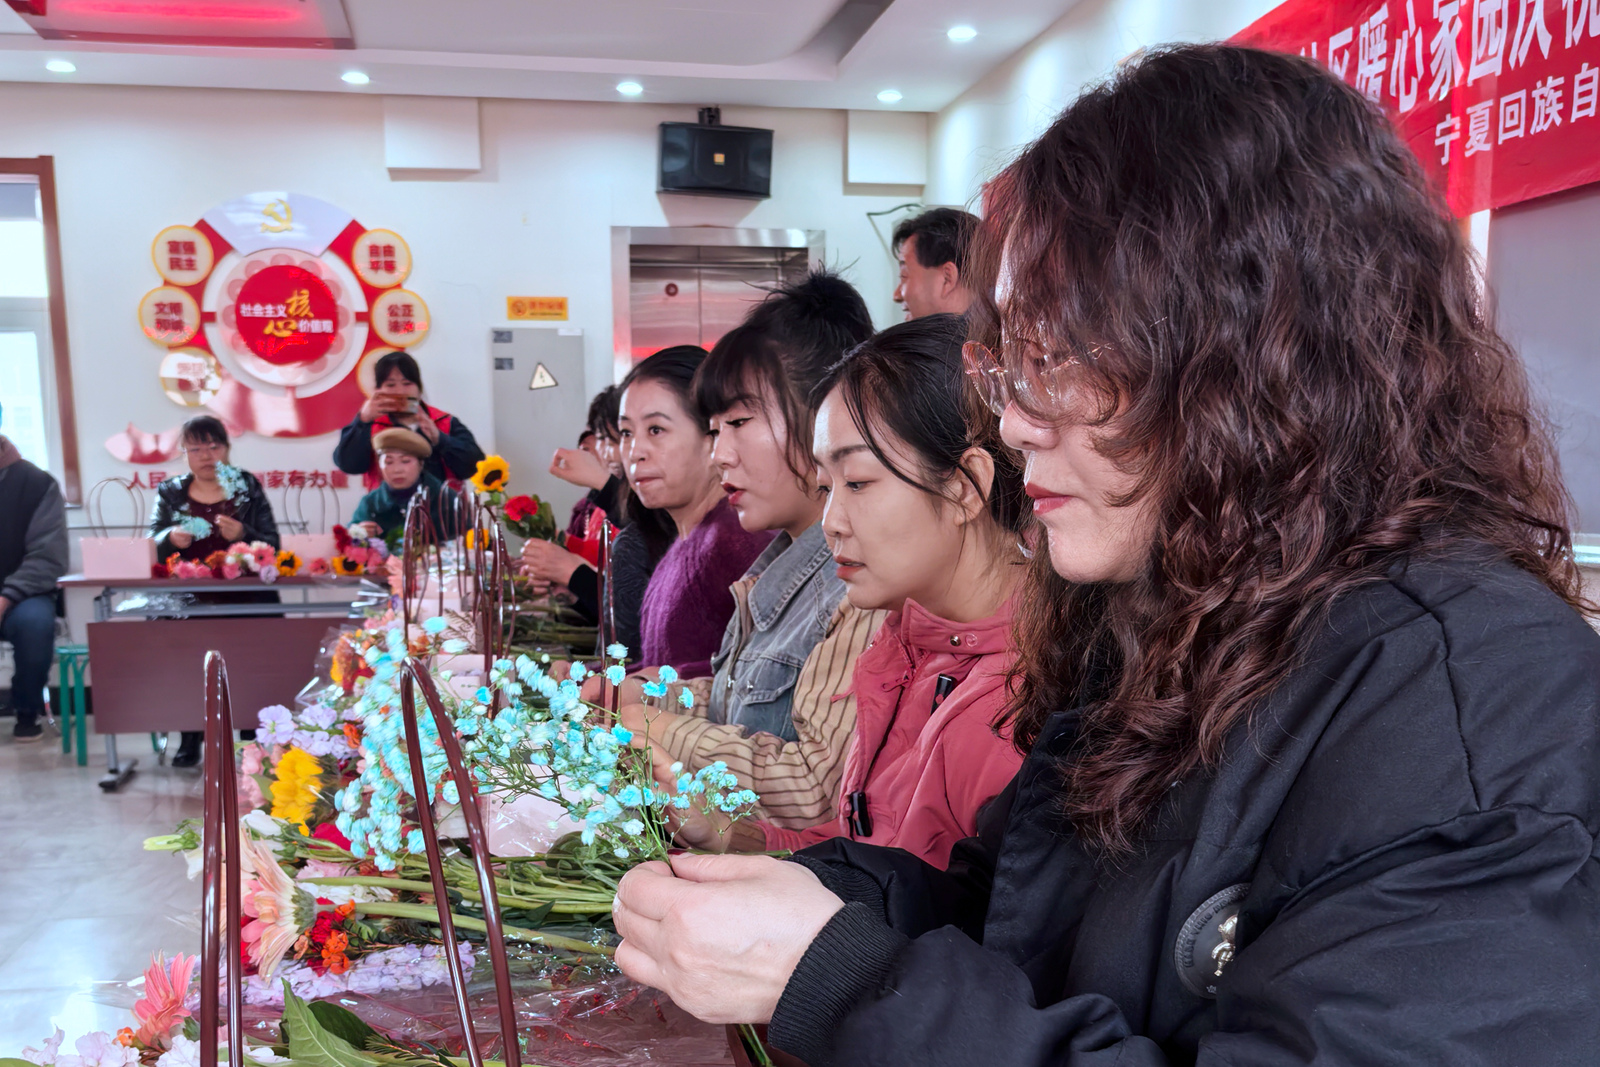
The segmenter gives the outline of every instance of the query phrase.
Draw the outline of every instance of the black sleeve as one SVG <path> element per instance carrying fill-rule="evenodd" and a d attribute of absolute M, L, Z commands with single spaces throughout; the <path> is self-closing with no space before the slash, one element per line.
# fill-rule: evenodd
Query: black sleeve
<path fill-rule="evenodd" d="M 166 483 L 162 483 L 157 489 L 148 531 L 156 541 L 156 551 L 158 562 L 164 560 L 175 550 L 168 541 L 167 534 L 176 521 L 176 511 L 168 495 L 162 490 Z"/>
<path fill-rule="evenodd" d="M 363 475 L 373 468 L 374 456 L 372 441 L 372 427 L 370 423 L 363 422 L 358 415 L 342 429 L 333 453 L 333 461 L 338 468 L 348 474 Z"/>
<path fill-rule="evenodd" d="M 1015 782 L 980 811 L 976 836 L 956 843 L 946 870 L 931 866 L 906 851 L 860 843 L 839 836 L 798 852 L 792 859 L 811 869 L 827 887 L 847 903 L 862 903 L 874 909 L 882 921 L 909 938 L 946 926 L 954 926 L 975 939 L 980 939 L 996 862 L 1016 787 Z"/>
<path fill-rule="evenodd" d="M 602 510 L 612 525 L 620 529 L 627 525 L 621 513 L 622 493 L 625 484 L 623 480 L 613 475 L 601 489 L 591 489 L 588 494 L 589 500 Z"/>
<path fill-rule="evenodd" d="M 269 544 L 275 549 L 282 547 L 280 537 L 271 505 L 259 480 L 252 474 L 246 473 L 249 488 L 246 500 L 240 509 L 239 518 L 245 529 L 243 540 L 247 542 L 260 541 Z"/>
<path fill-rule="evenodd" d="M 1592 1064 L 1600 1041 L 1600 987 L 1595 950 L 1600 900 L 1600 855 L 1589 797 L 1598 748 L 1587 730 L 1568 745 L 1581 750 L 1582 772 L 1564 777 L 1509 758 L 1505 742 L 1457 750 L 1459 768 L 1427 747 L 1352 761 L 1378 743 L 1423 736 L 1427 722 L 1460 738 L 1470 731 L 1500 739 L 1520 707 L 1559 706 L 1560 695 L 1538 689 L 1548 676 L 1572 688 L 1584 658 L 1552 670 L 1519 647 L 1491 662 L 1479 648 L 1451 656 L 1441 643 L 1390 632 L 1351 660 L 1352 688 L 1330 694 L 1332 674 L 1317 676 L 1316 701 L 1339 701 L 1336 721 L 1298 775 L 1306 791 L 1281 808 L 1251 892 L 1273 900 L 1258 919 L 1241 918 L 1239 940 L 1195 1056 L 1172 1057 L 1103 990 L 1038 990 L 1018 961 L 985 948 L 964 921 L 933 928 L 941 914 L 963 915 L 960 898 L 941 875 L 863 846 L 842 845 L 835 859 L 872 876 L 884 893 L 885 918 L 859 903 L 848 904 L 812 943 L 781 997 L 768 1030 L 773 1043 L 816 1067 L 980 1063 L 1075 1067 L 1304 1067 L 1361 1067 L 1382 1062 Z M 1416 798 L 1416 777 L 1446 764 L 1470 789 L 1445 788 L 1431 808 Z M 1461 642 L 1490 626 L 1476 618 L 1452 635 Z M 1032 951 L 1070 956 L 1071 943 L 1039 944 Z M 1031 885 L 1029 900 L 1048 908 L 1050 887 Z M 1474 689 L 1465 680 L 1475 667 L 1495 677 Z"/>
<path fill-rule="evenodd" d="M 599 618 L 599 574 L 594 568 L 585 564 L 580 566 L 574 571 L 567 584 L 568 590 L 575 596 L 574 610 L 590 624 L 596 623 Z"/>
<path fill-rule="evenodd" d="M 613 587 L 611 597 L 615 623 L 614 640 L 626 646 L 635 661 L 642 651 L 640 611 L 644 594 L 655 566 L 641 532 L 631 526 L 623 530 L 613 542 L 610 560 Z"/>
<path fill-rule="evenodd" d="M 459 418 L 452 416 L 449 434 L 442 434 L 435 447 L 443 466 L 450 475 L 457 479 L 464 480 L 470 478 L 476 471 L 478 463 L 486 457 L 470 430 Z"/>

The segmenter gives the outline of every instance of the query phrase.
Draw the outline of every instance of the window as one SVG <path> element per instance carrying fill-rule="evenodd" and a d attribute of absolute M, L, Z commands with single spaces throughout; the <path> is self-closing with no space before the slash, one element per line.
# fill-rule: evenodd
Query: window
<path fill-rule="evenodd" d="M 24 457 L 57 475 L 68 502 L 82 502 L 66 333 L 65 309 L 60 287 L 61 276 L 52 162 L 50 156 L 33 159 L 0 159 L 0 432 L 14 442 Z"/>

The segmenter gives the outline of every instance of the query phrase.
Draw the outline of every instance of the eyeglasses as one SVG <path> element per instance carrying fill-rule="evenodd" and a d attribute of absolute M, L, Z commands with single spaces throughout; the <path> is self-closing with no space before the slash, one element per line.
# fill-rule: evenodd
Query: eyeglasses
<path fill-rule="evenodd" d="M 212 442 L 187 445 L 181 450 L 185 453 L 203 457 L 221 454 L 226 450 L 228 446 Z"/>
<path fill-rule="evenodd" d="M 1085 359 L 1093 359 L 1091 352 L 1083 356 L 1054 353 L 1033 340 L 1020 339 L 1006 343 L 998 352 L 978 342 L 967 341 L 962 348 L 965 369 L 981 400 L 999 417 L 1009 405 L 1016 404 L 1025 414 L 1038 419 L 1061 418 L 1072 379 L 1071 368 L 1084 365 Z"/>

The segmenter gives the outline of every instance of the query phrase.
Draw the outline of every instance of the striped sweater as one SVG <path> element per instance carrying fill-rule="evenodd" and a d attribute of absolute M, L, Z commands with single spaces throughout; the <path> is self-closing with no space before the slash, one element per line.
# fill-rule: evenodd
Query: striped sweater
<path fill-rule="evenodd" d="M 712 723 L 704 717 L 713 678 L 697 678 L 683 683 L 695 696 L 695 709 L 685 714 L 660 713 L 651 734 L 662 748 L 692 771 L 720 760 L 762 799 L 754 817 L 778 827 L 798 829 L 833 820 L 840 777 L 856 721 L 856 700 L 851 685 L 856 661 L 869 645 L 889 613 L 855 608 L 846 600 L 836 609 L 826 633 L 807 658 L 795 683 L 792 716 L 798 740 L 790 742 L 769 733 L 747 733 L 737 725 Z"/>

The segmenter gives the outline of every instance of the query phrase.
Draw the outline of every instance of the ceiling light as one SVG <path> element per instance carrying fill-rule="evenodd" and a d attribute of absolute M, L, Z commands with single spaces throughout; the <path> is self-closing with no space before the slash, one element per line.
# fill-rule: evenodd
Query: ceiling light
<path fill-rule="evenodd" d="M 950 28 L 947 32 L 948 39 L 954 42 L 966 42 L 974 39 L 977 35 L 976 29 L 966 25 L 958 25 Z"/>
<path fill-rule="evenodd" d="M 366 85 L 370 83 L 370 76 L 364 72 L 356 70 L 346 71 L 341 76 L 342 80 L 347 83 L 353 85 Z"/>
<path fill-rule="evenodd" d="M 70 61 L 62 59 L 50 59 L 45 65 L 47 70 L 53 73 L 64 74 L 74 73 L 77 69 L 74 63 Z"/>
<path fill-rule="evenodd" d="M 634 81 L 624 81 L 617 84 L 615 88 L 618 93 L 628 97 L 636 97 L 642 94 L 644 90 L 642 85 Z"/>
<path fill-rule="evenodd" d="M 888 104 L 897 103 L 903 99 L 903 95 L 899 90 L 893 89 L 886 89 L 881 91 L 877 94 L 877 98 L 880 102 Z"/>

